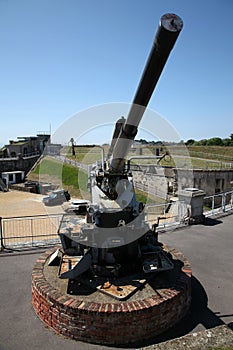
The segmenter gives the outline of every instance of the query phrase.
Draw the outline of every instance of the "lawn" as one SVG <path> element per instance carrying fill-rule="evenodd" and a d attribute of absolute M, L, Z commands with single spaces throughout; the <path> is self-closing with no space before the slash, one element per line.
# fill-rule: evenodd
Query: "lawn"
<path fill-rule="evenodd" d="M 88 198 L 89 194 L 87 190 L 87 174 L 82 170 L 70 165 L 56 160 L 48 157 L 46 157 L 39 163 L 35 169 L 30 175 L 28 179 L 29 180 L 44 182 L 47 182 L 69 191 L 72 196 L 79 197 L 83 197 Z"/>
<path fill-rule="evenodd" d="M 233 169 L 233 147 L 215 146 L 191 146 L 187 147 L 184 145 L 179 145 L 171 145 L 164 147 L 160 147 L 160 155 L 164 154 L 168 151 L 170 153 L 170 157 L 168 156 L 161 160 L 160 165 L 164 166 L 168 166 L 180 168 L 187 168 L 191 167 L 194 169 Z M 143 155 L 150 156 L 155 154 L 156 146 L 143 146 L 142 151 Z M 133 163 L 142 164 L 156 164 L 158 160 L 154 159 L 138 159 Z M 140 152 L 136 151 L 136 153 L 130 155 L 135 155 Z"/>
<path fill-rule="evenodd" d="M 47 157 L 42 159 L 33 172 L 29 176 L 28 180 L 35 181 L 46 182 L 51 183 L 67 190 L 70 192 L 71 196 L 88 199 L 90 199 L 90 194 L 87 190 L 87 182 L 88 178 L 86 172 L 78 168 L 65 163 L 61 162 L 49 157 Z M 138 202 L 153 204 L 161 204 L 162 199 L 151 195 L 137 189 L 135 189 L 136 197 Z"/>

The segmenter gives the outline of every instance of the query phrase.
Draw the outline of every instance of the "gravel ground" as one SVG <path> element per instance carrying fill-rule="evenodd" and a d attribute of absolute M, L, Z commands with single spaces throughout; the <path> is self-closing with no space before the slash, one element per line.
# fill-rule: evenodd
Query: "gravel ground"
<path fill-rule="evenodd" d="M 63 213 L 64 211 L 63 209 L 64 205 L 60 205 L 49 207 L 44 206 L 42 200 L 44 195 L 37 194 L 20 191 L 15 190 L 11 190 L 7 192 L 0 192 L 0 216 L 4 218 L 11 217 L 30 216 L 39 215 L 54 214 Z"/>

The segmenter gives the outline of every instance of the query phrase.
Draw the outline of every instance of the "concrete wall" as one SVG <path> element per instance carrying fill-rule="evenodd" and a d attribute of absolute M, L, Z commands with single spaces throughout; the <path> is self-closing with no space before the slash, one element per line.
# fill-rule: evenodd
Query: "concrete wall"
<path fill-rule="evenodd" d="M 156 170 L 154 169 L 152 174 L 152 168 L 143 170 L 133 171 L 133 179 L 136 187 L 147 192 L 162 198 L 165 199 L 167 198 L 167 193 L 169 192 L 173 192 L 174 177 L 174 173 L 172 172 L 167 172 L 165 168 L 161 167 L 157 167 Z"/>
<path fill-rule="evenodd" d="M 12 184 L 19 183 L 23 182 L 25 177 L 25 175 L 24 171 L 14 171 L 10 172 L 2 172 L 1 176 L 7 186 Z"/>
<path fill-rule="evenodd" d="M 6 159 L 0 158 L 0 176 L 2 172 L 17 171 L 25 171 L 25 175 L 28 172 L 35 163 L 39 157 L 39 155 L 35 156 L 28 157 L 22 158 L 24 157 L 12 158 Z"/>
<path fill-rule="evenodd" d="M 177 192 L 186 188 L 192 188 L 194 187 L 204 191 L 208 195 L 212 195 L 216 193 L 225 192 L 232 190 L 233 174 L 233 169 L 229 170 L 205 170 L 197 169 L 193 170 L 185 169 L 180 169 L 168 167 L 152 166 L 149 167 L 141 166 L 141 169 L 133 171 L 133 176 L 135 184 L 145 188 L 146 191 L 148 186 L 150 192 L 165 199 L 167 192 L 171 195 L 177 194 Z"/>
<path fill-rule="evenodd" d="M 190 187 L 193 178 L 193 186 L 192 186 L 204 191 L 207 195 L 211 195 L 216 193 L 225 192 L 232 190 L 233 170 L 205 170 L 197 169 L 190 171 L 178 169 L 177 173 L 179 173 L 179 177 L 182 183 L 182 189 L 186 187 Z"/>

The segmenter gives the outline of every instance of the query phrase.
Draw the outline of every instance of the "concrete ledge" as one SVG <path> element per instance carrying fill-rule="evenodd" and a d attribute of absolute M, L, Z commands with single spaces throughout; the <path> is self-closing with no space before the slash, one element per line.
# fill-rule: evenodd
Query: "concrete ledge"
<path fill-rule="evenodd" d="M 211 350 L 212 348 L 217 350 L 216 347 L 223 347 L 229 349 L 233 349 L 233 332 L 228 326 L 224 325 L 223 326 L 219 326 L 211 329 L 186 335 L 185 336 L 168 341 L 158 344 L 153 345 L 146 347 L 141 348 L 141 350 L 185 350 L 183 349 L 190 350 Z"/>

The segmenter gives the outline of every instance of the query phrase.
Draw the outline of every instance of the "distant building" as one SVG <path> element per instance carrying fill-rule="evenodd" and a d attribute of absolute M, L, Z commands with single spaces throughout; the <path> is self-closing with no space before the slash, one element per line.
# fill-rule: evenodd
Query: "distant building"
<path fill-rule="evenodd" d="M 53 156 L 60 155 L 60 152 L 62 148 L 62 145 L 60 144 L 47 144 L 45 149 L 44 151 L 44 155 L 51 155 Z"/>
<path fill-rule="evenodd" d="M 25 173 L 24 171 L 13 171 L 9 172 L 2 172 L 1 177 L 4 182 L 8 188 L 8 184 L 9 185 L 17 183 L 20 183 L 24 181 Z"/>
<path fill-rule="evenodd" d="M 19 156 L 20 155 L 23 157 L 29 156 L 38 155 L 42 154 L 47 143 L 49 143 L 50 139 L 50 134 L 37 134 L 37 136 L 22 137 L 18 137 L 18 141 L 10 140 L 8 145 L 5 145 L 1 150 L 1 154 L 2 158 L 15 158 Z"/>

